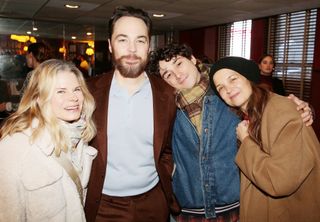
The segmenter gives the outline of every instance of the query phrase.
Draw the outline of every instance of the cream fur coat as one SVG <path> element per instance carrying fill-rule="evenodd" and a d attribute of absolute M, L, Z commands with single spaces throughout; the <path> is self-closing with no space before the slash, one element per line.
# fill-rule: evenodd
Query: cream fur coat
<path fill-rule="evenodd" d="M 16 222 L 25 221 L 29 222 L 34 221 L 38 222 L 42 221 L 71 222 L 75 221 L 80 222 L 85 220 L 84 212 L 76 186 L 66 172 L 57 161 L 52 158 L 54 148 L 49 133 L 45 130 L 38 139 L 32 143 L 30 141 L 31 130 L 29 129 L 20 133 L 16 133 L 11 136 L 4 137 L 0 142 L 0 221 Z M 78 168 L 80 162 L 81 172 L 80 177 L 83 188 L 86 188 L 89 179 L 92 161 L 96 157 L 97 151 L 92 147 L 88 146 L 80 141 L 81 145 L 76 148 L 78 163 Z"/>

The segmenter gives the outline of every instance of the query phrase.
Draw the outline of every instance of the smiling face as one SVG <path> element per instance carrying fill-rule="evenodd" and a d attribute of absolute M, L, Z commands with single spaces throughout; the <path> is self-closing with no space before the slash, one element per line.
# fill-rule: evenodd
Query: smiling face
<path fill-rule="evenodd" d="M 143 20 L 135 17 L 124 16 L 117 20 L 114 26 L 113 32 L 111 38 L 107 41 L 109 41 L 109 49 L 112 55 L 116 70 L 118 70 L 123 77 L 130 78 L 136 78 L 143 72 L 146 67 L 149 49 L 149 44 L 148 29 L 146 25 Z"/>
<path fill-rule="evenodd" d="M 234 107 L 238 107 L 244 112 L 246 112 L 247 105 L 250 97 L 252 93 L 252 88 L 249 80 L 237 72 L 226 68 L 218 70 L 213 77 L 213 81 L 218 92 L 224 101 L 230 106 Z"/>
<path fill-rule="evenodd" d="M 274 62 L 272 57 L 271 56 L 267 56 L 263 58 L 259 64 L 259 67 L 261 75 L 269 76 L 272 75 L 273 70 L 274 66 Z"/>
<path fill-rule="evenodd" d="M 192 88 L 199 82 L 200 78 L 200 74 L 196 66 L 196 60 L 192 55 L 191 59 L 181 56 L 178 55 L 177 57 L 173 57 L 170 61 L 164 61 L 166 60 L 159 61 L 159 69 L 161 77 L 170 85 L 176 89 L 179 90 L 189 89 Z"/>
<path fill-rule="evenodd" d="M 58 119 L 69 122 L 75 121 L 80 118 L 83 104 L 84 98 L 79 81 L 74 73 L 70 71 L 58 71 L 57 75 L 51 99 L 51 104 L 52 110 L 54 114 Z"/>

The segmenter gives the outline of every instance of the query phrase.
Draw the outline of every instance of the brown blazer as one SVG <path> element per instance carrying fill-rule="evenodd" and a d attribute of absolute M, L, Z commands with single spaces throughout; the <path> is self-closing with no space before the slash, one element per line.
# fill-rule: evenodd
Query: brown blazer
<path fill-rule="evenodd" d="M 273 93 L 267 104 L 262 117 L 261 130 L 261 134 L 263 146 L 263 150 L 247 136 L 240 147 L 236 157 L 236 162 L 241 170 L 240 220 L 242 222 L 318 222 L 320 221 L 320 149 L 319 142 L 312 128 L 304 125 L 294 103 L 286 98 Z"/>
<path fill-rule="evenodd" d="M 151 85 L 153 95 L 154 109 L 154 155 L 156 168 L 160 179 L 161 186 L 166 196 L 168 204 L 172 212 L 177 213 L 180 209 L 173 194 L 171 182 L 171 176 L 173 168 L 172 152 L 171 147 L 171 139 L 172 129 L 175 117 L 176 109 L 174 98 L 173 89 L 160 78 L 153 75 L 148 75 Z M 108 148 L 107 147 L 107 124 L 108 104 L 109 92 L 113 76 L 113 72 L 112 72 L 89 79 L 88 83 L 89 88 L 95 99 L 97 107 L 94 114 L 94 118 L 97 125 L 97 135 L 90 144 L 98 149 L 98 154 L 93 163 L 88 188 L 85 206 L 86 217 L 88 222 L 93 222 L 95 220 L 100 202 L 106 170 Z"/>

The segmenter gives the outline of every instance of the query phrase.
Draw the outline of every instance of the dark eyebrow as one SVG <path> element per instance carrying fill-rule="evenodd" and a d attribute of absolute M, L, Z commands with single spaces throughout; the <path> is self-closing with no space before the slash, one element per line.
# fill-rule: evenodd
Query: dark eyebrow
<path fill-rule="evenodd" d="M 178 59 L 176 55 L 175 57 L 171 58 L 173 59 L 173 64 L 175 64 L 176 63 Z"/>
<path fill-rule="evenodd" d="M 215 86 L 217 88 L 222 85 L 220 84 L 219 84 Z"/>
<path fill-rule="evenodd" d="M 116 39 L 120 37 L 129 37 L 127 35 L 123 34 L 119 34 L 115 36 L 115 40 Z"/>
<path fill-rule="evenodd" d="M 148 38 L 148 37 L 143 35 L 141 36 L 136 37 L 139 38 L 137 39 L 144 38 L 147 42 Z"/>
<path fill-rule="evenodd" d="M 169 61 L 173 60 L 173 64 L 175 64 L 176 63 L 178 59 L 177 56 L 173 56 L 175 57 L 172 57 Z M 167 74 L 168 71 L 166 69 L 162 75 L 161 74 L 159 69 L 160 76 L 162 77 L 166 74 Z M 165 58 L 164 61 L 166 61 Z"/>
<path fill-rule="evenodd" d="M 229 76 L 228 79 L 229 79 L 235 76 L 237 77 L 237 75 L 235 74 L 233 74 Z"/>
<path fill-rule="evenodd" d="M 128 35 L 124 34 L 119 34 L 115 36 L 115 40 L 116 39 L 120 37 L 128 38 Z M 148 41 L 148 37 L 144 35 L 140 35 L 142 36 L 138 36 L 137 39 L 143 38 L 144 39 L 147 41 Z"/>
<path fill-rule="evenodd" d="M 163 73 L 162 75 L 159 69 L 160 76 L 162 77 L 167 74 L 168 71 L 166 69 Z"/>
<path fill-rule="evenodd" d="M 237 78 L 237 75 L 233 74 L 227 77 L 228 80 L 233 77 L 236 76 Z M 217 87 L 215 88 L 217 88 L 222 85 L 220 84 L 219 84 L 215 86 Z"/>

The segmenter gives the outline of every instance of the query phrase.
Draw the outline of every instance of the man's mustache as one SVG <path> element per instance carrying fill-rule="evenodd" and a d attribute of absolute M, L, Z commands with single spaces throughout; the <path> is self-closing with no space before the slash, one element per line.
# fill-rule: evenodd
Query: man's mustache
<path fill-rule="evenodd" d="M 125 55 L 120 57 L 120 59 L 133 59 L 137 60 L 137 59 L 141 60 L 141 57 L 138 56 L 134 54 L 130 55 Z"/>

